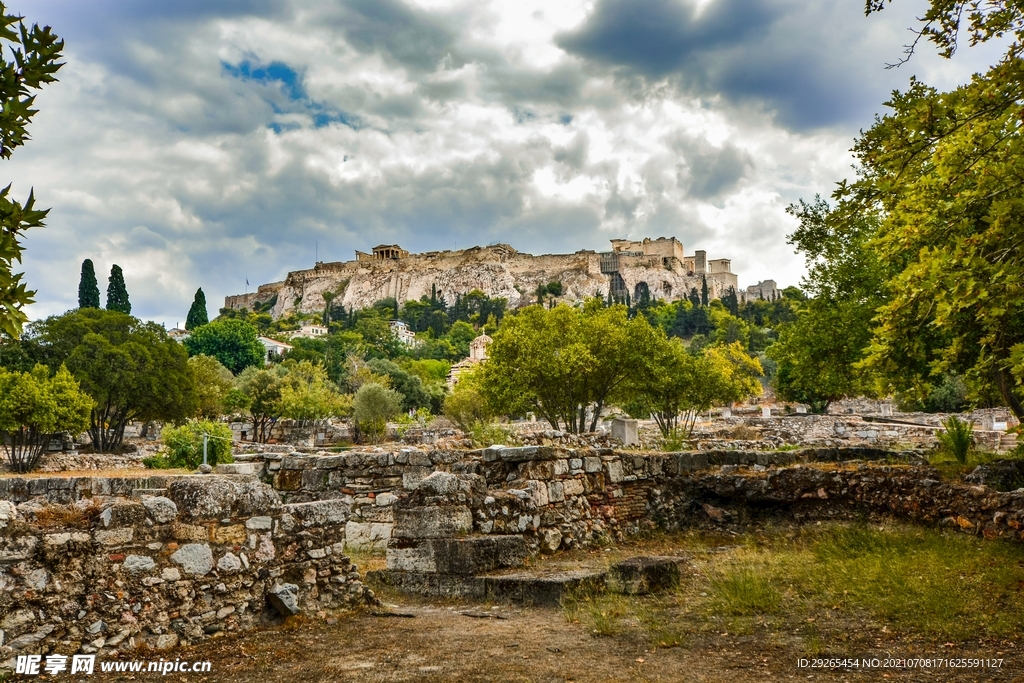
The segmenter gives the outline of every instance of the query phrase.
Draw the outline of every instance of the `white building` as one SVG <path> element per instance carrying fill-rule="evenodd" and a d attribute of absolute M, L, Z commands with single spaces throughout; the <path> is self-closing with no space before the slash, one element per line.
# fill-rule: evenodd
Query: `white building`
<path fill-rule="evenodd" d="M 266 361 L 269 362 L 276 356 L 282 355 L 293 348 L 291 345 L 268 338 L 260 336 L 258 339 L 265 349 L 266 353 Z"/>
<path fill-rule="evenodd" d="M 414 347 L 419 346 L 420 342 L 416 337 L 414 332 L 409 328 L 408 324 L 400 320 L 389 320 L 389 326 L 393 335 L 397 338 L 399 342 L 408 347 Z"/>
<path fill-rule="evenodd" d="M 291 334 L 291 338 L 316 338 L 327 335 L 329 332 L 328 328 L 321 325 L 308 324 L 302 326 L 300 330 Z"/>

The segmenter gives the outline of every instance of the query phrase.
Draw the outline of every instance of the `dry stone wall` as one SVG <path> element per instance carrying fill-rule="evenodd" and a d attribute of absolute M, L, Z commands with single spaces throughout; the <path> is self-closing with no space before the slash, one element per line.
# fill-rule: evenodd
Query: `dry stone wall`
<path fill-rule="evenodd" d="M 158 651 L 220 634 L 249 628 L 283 615 L 353 607 L 375 599 L 361 582 L 358 569 L 342 552 L 348 507 L 339 501 L 328 500 L 283 504 L 273 488 L 254 480 L 192 476 L 145 482 L 165 484 L 155 496 L 125 480 L 3 480 L 5 500 L 0 500 L 0 661 L 12 665 L 15 654 L 81 653 L 115 656 L 118 650 L 145 645 Z"/>

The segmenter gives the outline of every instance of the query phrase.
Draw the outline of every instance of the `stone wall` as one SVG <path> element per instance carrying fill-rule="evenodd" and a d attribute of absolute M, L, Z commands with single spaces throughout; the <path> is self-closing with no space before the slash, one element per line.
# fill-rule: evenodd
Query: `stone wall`
<path fill-rule="evenodd" d="M 253 626 L 301 610 L 311 612 L 356 606 L 375 599 L 361 582 L 358 570 L 342 552 L 348 507 L 336 500 L 283 504 L 274 489 L 257 481 L 213 475 L 148 479 L 1 479 L 0 502 L 0 663 L 20 654 L 91 652 L 113 657 L 117 650 L 145 645 L 160 650 Z"/>

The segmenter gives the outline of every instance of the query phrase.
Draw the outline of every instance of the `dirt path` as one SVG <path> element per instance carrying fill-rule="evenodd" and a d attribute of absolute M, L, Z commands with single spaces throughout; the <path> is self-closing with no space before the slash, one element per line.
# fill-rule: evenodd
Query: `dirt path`
<path fill-rule="evenodd" d="M 463 603 L 443 604 L 392 605 L 392 610 L 412 617 L 383 617 L 365 613 L 349 614 L 332 623 L 314 619 L 298 620 L 289 625 L 210 641 L 174 653 L 183 660 L 211 660 L 211 674 L 98 674 L 81 680 L 136 681 L 157 678 L 164 680 L 235 682 L 358 681 L 365 683 L 405 681 L 458 682 L 508 681 L 596 683 L 610 681 L 679 681 L 745 683 L 757 681 L 991 681 L 1024 682 L 1024 657 L 1005 651 L 1003 668 L 969 672 L 944 668 L 904 670 L 894 669 L 816 671 L 796 667 L 801 645 L 776 632 L 738 637 L 726 634 L 700 633 L 680 647 L 653 649 L 644 635 L 630 631 L 607 637 L 595 637 L 579 624 L 569 623 L 560 609 L 490 607 Z M 996 656 L 997 646 L 974 643 L 951 648 L 927 643 L 862 639 L 851 633 L 848 655 L 857 657 L 922 656 L 938 651 L 947 657 Z"/>

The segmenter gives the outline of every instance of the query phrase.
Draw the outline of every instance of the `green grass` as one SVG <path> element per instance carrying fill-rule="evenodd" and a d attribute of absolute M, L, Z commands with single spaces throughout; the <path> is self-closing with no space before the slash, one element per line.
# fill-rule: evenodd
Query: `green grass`
<path fill-rule="evenodd" d="M 717 612 L 735 616 L 748 616 L 760 614 L 773 614 L 779 612 L 782 602 L 782 592 L 765 574 L 763 568 L 740 565 L 718 569 L 708 578 L 708 585 L 714 597 L 713 609 Z"/>
<path fill-rule="evenodd" d="M 981 539 L 956 532 L 899 525 L 885 528 L 863 524 L 836 524 L 737 539 L 743 544 L 725 552 L 700 553 L 700 539 L 680 538 L 676 550 L 695 550 L 693 572 L 675 592 L 659 596 L 626 596 L 611 594 L 572 595 L 563 605 L 567 619 L 577 621 L 595 635 L 612 635 L 629 630 L 642 632 L 652 644 L 663 647 L 680 644 L 698 633 L 754 633 L 768 629 L 802 638 L 807 653 L 827 651 L 829 642 L 879 630 L 942 642 L 998 637 L 1013 638 L 1024 635 L 1024 546 L 1009 541 Z"/>

